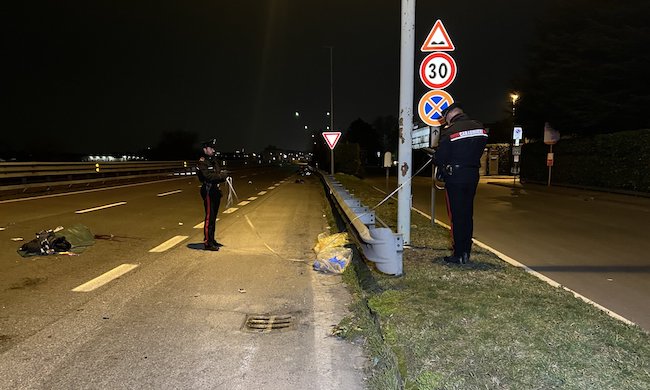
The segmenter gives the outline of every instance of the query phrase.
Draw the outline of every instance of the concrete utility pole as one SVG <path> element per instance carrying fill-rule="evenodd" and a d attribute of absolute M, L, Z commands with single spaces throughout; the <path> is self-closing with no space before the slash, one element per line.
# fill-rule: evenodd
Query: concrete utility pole
<path fill-rule="evenodd" d="M 398 193 L 397 231 L 402 234 L 405 245 L 410 244 L 411 183 L 412 167 L 412 145 L 413 111 L 414 71 L 415 25 L 415 0 L 402 0 L 401 7 L 401 31 L 400 64 L 399 140 L 398 151 L 399 156 L 398 177 L 398 186 L 402 186 Z"/>

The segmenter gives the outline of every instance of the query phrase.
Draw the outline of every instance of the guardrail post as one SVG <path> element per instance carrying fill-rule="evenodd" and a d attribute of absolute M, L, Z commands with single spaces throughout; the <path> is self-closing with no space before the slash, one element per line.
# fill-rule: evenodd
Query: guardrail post
<path fill-rule="evenodd" d="M 402 234 L 394 233 L 387 227 L 375 228 L 376 217 L 374 211 L 365 206 L 338 182 L 334 178 L 319 171 L 321 176 L 342 214 L 347 220 L 350 232 L 357 242 L 365 258 L 374 263 L 376 268 L 381 272 L 392 275 L 403 275 L 403 263 L 402 258 L 404 241 Z"/>

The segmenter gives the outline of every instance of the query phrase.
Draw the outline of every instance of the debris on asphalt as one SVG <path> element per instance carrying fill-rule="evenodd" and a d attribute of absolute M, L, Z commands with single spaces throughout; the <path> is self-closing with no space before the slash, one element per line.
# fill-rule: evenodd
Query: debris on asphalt
<path fill-rule="evenodd" d="M 183 222 L 179 222 L 178 224 L 179 226 L 183 226 Z"/>
<path fill-rule="evenodd" d="M 0 231 L 3 231 L 7 229 L 4 227 L 0 227 Z"/>
<path fill-rule="evenodd" d="M 241 288 L 237 291 L 239 291 L 239 293 L 246 293 L 247 291 L 245 289 Z"/>
<path fill-rule="evenodd" d="M 94 236 L 86 226 L 82 225 L 74 225 L 68 228 L 60 226 L 54 229 L 43 230 L 37 233 L 35 238 L 21 246 L 16 252 L 23 257 L 38 256 L 59 254 L 72 256 L 77 255 L 82 252 L 88 247 L 94 244 Z"/>
<path fill-rule="evenodd" d="M 318 242 L 313 249 L 317 254 L 313 266 L 314 270 L 325 273 L 330 273 L 339 274 L 343 273 L 352 260 L 352 250 L 343 246 L 349 243 L 347 232 L 331 234 L 327 233 L 322 233 L 318 235 Z"/>
<path fill-rule="evenodd" d="M 345 245 L 349 243 L 348 234 L 345 232 L 332 234 L 325 232 L 318 234 L 318 240 L 317 244 L 313 248 L 314 252 L 318 253 L 322 250 L 328 247 L 340 247 Z"/>

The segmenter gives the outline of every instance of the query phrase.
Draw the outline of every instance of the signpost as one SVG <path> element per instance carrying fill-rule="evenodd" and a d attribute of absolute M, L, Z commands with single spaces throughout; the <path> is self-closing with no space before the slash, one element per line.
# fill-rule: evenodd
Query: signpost
<path fill-rule="evenodd" d="M 392 165 L 392 153 L 390 152 L 385 152 L 384 157 L 383 166 L 386 170 L 386 191 L 388 191 L 389 175 L 389 170 Z"/>
<path fill-rule="evenodd" d="M 331 175 L 334 175 L 334 149 L 341 135 L 341 132 L 323 132 L 322 135 L 323 136 L 331 151 Z"/>
<path fill-rule="evenodd" d="M 443 89 L 450 85 L 454 80 L 456 76 L 457 70 L 455 61 L 449 54 L 441 52 L 434 52 L 425 57 L 421 64 L 419 73 L 421 81 L 428 87 L 432 89 Z"/>
<path fill-rule="evenodd" d="M 433 90 L 424 94 L 420 100 L 418 107 L 419 116 L 423 122 L 431 126 L 440 126 L 442 123 L 442 111 L 454 102 L 453 98 L 447 92 L 440 90 Z"/>
<path fill-rule="evenodd" d="M 513 178 L 513 187 L 516 181 L 516 177 L 519 172 L 519 168 L 518 164 L 520 159 L 521 151 L 520 141 L 523 139 L 523 128 L 516 125 L 513 129 L 513 145 L 512 150 L 513 164 L 512 168 Z"/>
<path fill-rule="evenodd" d="M 549 152 L 547 155 L 548 179 L 547 184 L 550 188 L 551 178 L 551 172 L 554 161 L 553 145 L 559 141 L 560 135 L 558 131 L 552 128 L 548 122 L 546 122 L 544 128 L 544 143 L 550 146 Z"/>
<path fill-rule="evenodd" d="M 455 47 L 452 42 L 441 20 L 438 19 L 435 23 L 423 44 L 421 48 L 421 52 L 444 51 L 454 51 Z"/>
<path fill-rule="evenodd" d="M 457 73 L 456 63 L 452 56 L 446 52 L 454 51 L 455 47 L 441 20 L 437 20 L 421 47 L 421 52 L 434 52 L 427 55 L 422 62 L 419 69 L 420 79 L 425 86 L 431 90 L 424 94 L 419 101 L 418 108 L 420 119 L 430 127 L 429 136 L 429 148 L 437 148 L 442 120 L 442 111 L 452 104 L 454 100 L 450 94 L 442 90 L 447 87 L 455 80 Z M 431 210 L 431 222 L 435 225 L 435 169 L 432 169 Z M 422 146 L 423 142 L 420 138 L 417 143 L 413 142 L 414 148 Z"/>

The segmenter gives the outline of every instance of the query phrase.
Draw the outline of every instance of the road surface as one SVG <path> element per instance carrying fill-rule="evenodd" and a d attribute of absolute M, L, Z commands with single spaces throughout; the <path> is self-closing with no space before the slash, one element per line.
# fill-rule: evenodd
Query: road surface
<path fill-rule="evenodd" d="M 330 336 L 330 330 L 346 313 L 348 295 L 339 277 L 316 274 L 311 268 L 318 233 L 326 230 L 322 184 L 312 177 L 299 184 L 287 169 L 238 170 L 233 176 L 239 200 L 228 211 L 224 197 L 217 224 L 217 240 L 226 245 L 218 252 L 201 251 L 203 214 L 197 179 L 193 177 L 44 198 L 0 203 L 0 351 L 0 389 L 130 389 L 137 388 L 166 389 L 188 388 L 209 389 L 361 389 L 365 360 L 359 347 Z M 37 230 L 82 223 L 102 238 L 79 256 L 20 257 L 15 251 L 22 243 L 11 238 L 32 239 Z M 291 329 L 258 334 L 244 324 L 248 316 L 259 315 L 270 325 L 281 323 L 274 316 L 286 318 Z"/>

